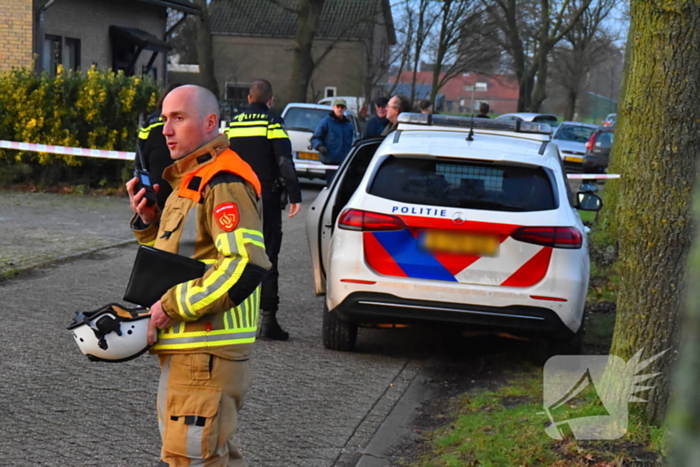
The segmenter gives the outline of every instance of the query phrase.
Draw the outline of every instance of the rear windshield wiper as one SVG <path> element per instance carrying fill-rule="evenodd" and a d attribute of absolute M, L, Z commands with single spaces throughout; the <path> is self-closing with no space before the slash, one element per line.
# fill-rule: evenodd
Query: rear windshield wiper
<path fill-rule="evenodd" d="M 482 208 L 494 208 L 495 210 L 517 212 L 521 212 L 527 210 L 521 206 L 517 206 L 509 205 L 498 202 L 482 200 L 468 199 L 461 199 L 457 201 L 459 206 L 465 208 L 473 208 L 477 209 Z"/>

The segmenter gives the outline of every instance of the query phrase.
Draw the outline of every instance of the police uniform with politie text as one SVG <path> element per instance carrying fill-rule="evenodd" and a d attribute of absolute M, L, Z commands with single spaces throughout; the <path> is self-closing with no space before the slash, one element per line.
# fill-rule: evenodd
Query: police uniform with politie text
<path fill-rule="evenodd" d="M 273 102 L 272 87 L 268 80 L 260 79 L 255 81 L 249 90 L 248 100 L 249 106 L 242 112 L 234 116 L 226 131 L 232 149 L 251 166 L 259 178 L 262 186 L 263 210 L 263 229 L 267 254 L 272 266 L 262 286 L 261 310 L 262 318 L 258 337 L 263 339 L 288 340 L 289 334 L 278 324 L 277 315 L 279 306 L 278 267 L 278 258 L 282 241 L 282 212 L 288 200 L 291 204 L 289 218 L 300 212 L 301 192 L 292 157 L 291 143 L 283 125 L 282 118 L 271 112 L 269 108 Z"/>
<path fill-rule="evenodd" d="M 136 178 L 127 183 L 132 208 L 136 214 L 131 224 L 139 243 L 181 255 L 186 221 L 195 220 L 196 235 L 192 257 L 209 265 L 204 276 L 172 287 L 150 308 L 149 342 L 153 341 L 152 333 L 158 328 L 157 339 L 150 350 L 159 356 L 161 371 L 157 402 L 158 419 L 162 442 L 160 466 L 241 467 L 244 463 L 235 439 L 238 413 L 251 382 L 250 356 L 256 337 L 260 298 L 260 284 L 270 265 L 265 252 L 262 231 L 262 188 L 252 168 L 228 147 L 228 137 L 218 135 L 218 104 L 215 96 L 206 89 L 196 86 L 182 86 L 171 92 L 163 103 L 164 133 L 174 162 L 164 173 L 164 179 L 174 188 L 162 212 L 157 206 L 147 207 L 143 198 L 144 190 L 134 193 Z"/>

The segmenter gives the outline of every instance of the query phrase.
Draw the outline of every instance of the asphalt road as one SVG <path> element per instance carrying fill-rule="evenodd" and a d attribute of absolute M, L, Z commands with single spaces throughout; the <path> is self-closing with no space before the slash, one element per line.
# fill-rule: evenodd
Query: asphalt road
<path fill-rule="evenodd" d="M 79 351 L 66 327 L 77 310 L 92 310 L 111 302 L 121 302 L 136 250 L 127 227 L 130 214 L 124 198 L 93 198 L 59 195 L 3 192 L 0 204 L 0 256 L 5 270 L 24 267 L 52 257 L 66 257 L 101 247 L 100 251 L 35 269 L 0 283 L 0 314 L 2 318 L 4 349 L 0 356 L 0 466 L 154 466 L 158 461 L 159 439 L 154 406 L 159 372 L 155 356 L 145 356 L 123 364 L 90 363 Z M 377 430 L 427 360 L 429 334 L 421 330 L 360 330 L 356 353 L 329 352 L 320 344 L 322 299 L 314 296 L 303 213 L 293 219 L 285 219 L 283 253 L 281 257 L 281 321 L 291 334 L 289 343 L 258 341 L 253 357 L 254 381 L 241 414 L 239 436 L 249 466 L 354 466 Z M 304 191 L 305 209 L 319 188 Z"/>
<path fill-rule="evenodd" d="M 0 192 L 0 274 L 59 259 L 0 282 L 0 313 L 4 351 L 0 355 L 0 466 L 85 466 L 136 467 L 157 465 L 160 444 L 155 412 L 155 397 L 159 372 L 156 357 L 146 355 L 125 364 L 90 363 L 79 351 L 66 327 L 76 311 L 89 311 L 111 302 L 121 302 L 137 248 L 127 224 L 131 215 L 125 198 Z M 392 330 L 360 329 L 355 353 L 327 351 L 321 344 L 322 297 L 314 297 L 304 218 L 306 210 L 321 187 L 306 184 L 302 214 L 292 219 L 284 218 L 284 239 L 280 263 L 281 309 L 279 319 L 292 336 L 289 342 L 257 341 L 253 357 L 253 384 L 240 416 L 239 437 L 249 467 L 383 467 L 399 465 L 399 459 L 414 457 L 425 420 L 443 420 L 441 402 L 474 386 L 490 387 L 525 365 L 544 364 L 541 349 L 532 343 L 481 336 L 464 337 L 439 329 L 415 328 Z"/>

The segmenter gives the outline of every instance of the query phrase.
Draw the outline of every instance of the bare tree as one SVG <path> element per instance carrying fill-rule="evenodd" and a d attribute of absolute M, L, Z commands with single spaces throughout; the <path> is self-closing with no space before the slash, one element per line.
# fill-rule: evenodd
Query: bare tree
<path fill-rule="evenodd" d="M 547 98 L 546 87 L 548 71 L 548 61 L 551 51 L 564 36 L 571 30 L 592 0 L 581 0 L 579 6 L 572 13 L 569 6 L 572 0 L 481 0 L 493 24 L 500 31 L 496 39 L 500 46 L 510 57 L 519 86 L 518 111 L 538 111 L 542 103 Z"/>
<path fill-rule="evenodd" d="M 413 16 L 417 21 L 413 30 L 413 38 L 412 43 L 413 47 L 412 64 L 412 75 L 410 97 L 411 102 L 415 100 L 417 77 L 423 49 L 427 42 L 433 26 L 439 17 L 433 10 L 431 3 L 432 0 L 419 0 Z M 412 5 L 407 3 L 407 8 L 414 8 Z"/>
<path fill-rule="evenodd" d="M 614 54 L 618 50 L 614 43 L 618 37 L 602 28 L 602 23 L 608 16 L 616 4 L 616 0 L 598 0 L 583 12 L 580 19 L 564 37 L 560 44 L 553 51 L 553 65 L 556 77 L 554 81 L 566 90 L 565 120 L 573 120 L 576 113 L 579 94 L 582 87 L 582 81 L 592 69 Z M 578 9 L 582 0 L 573 0 L 569 7 L 572 15 Z"/>
<path fill-rule="evenodd" d="M 197 53 L 199 64 L 199 72 L 203 79 L 204 86 L 212 91 L 219 98 L 219 89 L 215 74 L 213 54 L 213 46 L 208 7 L 207 0 L 192 0 L 201 9 L 201 15 L 196 18 L 196 37 Z"/>
<path fill-rule="evenodd" d="M 489 27 L 483 21 L 485 13 L 479 0 L 443 0 L 438 15 L 438 29 L 433 34 L 429 46 L 434 64 L 430 99 L 434 104 L 437 93 L 450 79 L 467 71 L 483 73 L 490 73 L 499 62 L 500 54 L 497 44 L 489 39 L 490 34 L 484 29 Z"/>
<path fill-rule="evenodd" d="M 415 13 L 409 2 L 405 2 L 403 14 L 397 28 L 397 42 L 392 59 L 389 63 L 391 66 L 390 71 L 396 78 L 387 91 L 387 95 L 393 95 L 397 87 L 400 83 L 402 74 L 411 61 L 411 52 L 413 48 L 414 32 L 414 17 Z"/>

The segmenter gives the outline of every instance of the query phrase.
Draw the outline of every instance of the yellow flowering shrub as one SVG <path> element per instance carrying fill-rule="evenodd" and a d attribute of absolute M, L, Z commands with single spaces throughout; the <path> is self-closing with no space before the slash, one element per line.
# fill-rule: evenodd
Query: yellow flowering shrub
<path fill-rule="evenodd" d="M 139 115 L 147 115 L 154 109 L 158 95 L 158 85 L 149 77 L 127 77 L 121 72 L 98 70 L 94 66 L 83 73 L 59 69 L 54 79 L 45 74 L 38 75 L 25 68 L 19 68 L 0 74 L 0 139 L 13 141 L 112 150 L 131 151 L 135 149 Z M 8 174 L 13 166 L 21 166 L 22 181 L 37 183 L 55 183 L 59 181 L 89 185 L 122 183 L 129 172 L 130 162 L 124 162 L 84 157 L 10 150 L 0 150 L 0 172 L 5 171 L 5 177 L 0 173 L 0 183 L 16 182 Z"/>

